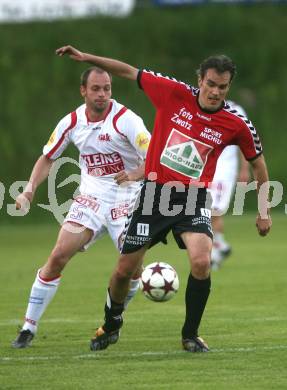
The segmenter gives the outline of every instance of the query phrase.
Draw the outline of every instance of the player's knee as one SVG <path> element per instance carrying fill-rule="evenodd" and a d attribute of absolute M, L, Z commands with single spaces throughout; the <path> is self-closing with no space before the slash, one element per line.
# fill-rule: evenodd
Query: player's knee
<path fill-rule="evenodd" d="M 210 263 L 210 256 L 209 252 L 205 252 L 193 257 L 192 262 L 192 273 L 194 277 L 199 278 L 203 278 L 207 277 L 209 273 Z"/>
<path fill-rule="evenodd" d="M 134 270 L 132 270 L 128 268 L 121 266 L 120 266 L 116 269 L 115 274 L 115 276 L 117 280 L 122 282 L 130 280 L 132 278 L 134 274 Z"/>

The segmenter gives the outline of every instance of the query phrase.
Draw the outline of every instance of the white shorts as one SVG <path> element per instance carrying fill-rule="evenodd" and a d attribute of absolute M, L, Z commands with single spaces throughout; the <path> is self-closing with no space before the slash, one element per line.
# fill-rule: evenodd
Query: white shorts
<path fill-rule="evenodd" d="M 223 215 L 228 210 L 231 198 L 233 194 L 235 188 L 238 171 L 238 154 L 237 147 L 232 145 L 225 148 L 218 160 L 214 177 L 210 187 L 210 191 L 212 196 L 213 201 L 212 205 L 213 215 Z"/>
<path fill-rule="evenodd" d="M 212 182 L 212 184 L 210 190 L 212 197 L 212 215 L 214 216 L 218 215 L 222 215 L 226 213 L 229 207 L 231 198 L 233 194 L 235 186 L 235 182 L 233 181 L 222 181 L 218 182 Z"/>
<path fill-rule="evenodd" d="M 131 198 L 121 199 L 117 201 L 109 202 L 93 198 L 87 195 L 80 195 L 75 198 L 64 221 L 65 222 L 73 222 L 83 226 L 93 231 L 93 235 L 91 239 L 83 248 L 84 251 L 97 240 L 107 233 L 109 234 L 118 250 L 120 246 L 121 235 L 125 226 L 126 217 L 132 206 Z"/>

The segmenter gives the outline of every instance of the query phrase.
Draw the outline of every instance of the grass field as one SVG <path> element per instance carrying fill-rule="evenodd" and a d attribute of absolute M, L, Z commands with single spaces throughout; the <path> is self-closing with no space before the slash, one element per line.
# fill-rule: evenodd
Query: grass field
<path fill-rule="evenodd" d="M 161 260 L 171 263 L 178 271 L 181 284 L 178 294 L 171 302 L 155 303 L 149 301 L 139 292 L 125 314 L 125 323 L 119 343 L 104 351 L 95 354 L 89 351 L 89 340 L 94 330 L 102 321 L 106 286 L 117 255 L 109 238 L 101 240 L 87 252 L 76 256 L 66 270 L 58 293 L 43 318 L 33 345 L 27 350 L 13 350 L 9 344 L 16 337 L 17 328 L 22 322 L 30 289 L 37 269 L 45 260 L 56 238 L 58 226 L 15 226 L 0 227 L 1 256 L 0 345 L 0 389 L 100 389 L 178 389 L 287 389 L 287 348 L 286 215 L 274 215 L 272 232 L 269 237 L 262 238 L 257 235 L 254 225 L 254 216 L 228 217 L 226 221 L 227 235 L 233 245 L 234 253 L 221 269 L 212 274 L 212 291 L 201 327 L 201 333 L 211 348 L 211 352 L 206 354 L 189 354 L 180 349 L 180 331 L 184 313 L 183 299 L 188 268 L 185 252 L 177 249 L 172 239 L 167 247 L 160 245 L 149 251 L 145 263 Z"/>

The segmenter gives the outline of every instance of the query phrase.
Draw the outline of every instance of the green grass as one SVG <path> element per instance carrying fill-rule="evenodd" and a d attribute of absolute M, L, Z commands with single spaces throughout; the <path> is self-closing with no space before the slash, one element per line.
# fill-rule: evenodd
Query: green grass
<path fill-rule="evenodd" d="M 0 281 L 1 289 L 0 312 L 0 389 L 101 389 L 205 389 L 287 389 L 287 346 L 286 327 L 287 317 L 286 250 L 286 215 L 274 215 L 273 220 L 273 230 L 269 237 L 262 238 L 257 235 L 253 216 L 226 218 L 226 235 L 233 245 L 233 254 L 220 270 L 212 274 L 212 291 L 201 327 L 201 334 L 209 343 L 212 352 L 205 354 L 189 354 L 182 351 L 180 345 L 180 331 L 184 314 L 183 298 L 188 269 L 185 252 L 177 249 L 171 238 L 168 246 L 159 245 L 147 253 L 146 264 L 158 260 L 168 261 L 177 269 L 181 283 L 179 293 L 172 301 L 164 303 L 152 303 L 139 292 L 125 315 L 125 322 L 120 341 L 106 350 L 99 353 L 89 352 L 89 339 L 95 327 L 101 324 L 107 284 L 117 255 L 109 238 L 102 239 L 87 252 L 76 256 L 65 271 L 61 286 L 54 300 L 43 317 L 37 336 L 32 347 L 26 350 L 13 350 L 10 345 L 23 318 L 30 289 L 37 269 L 45 260 L 56 238 L 58 226 L 9 226 L 0 228 L 1 250 L 1 268 Z"/>

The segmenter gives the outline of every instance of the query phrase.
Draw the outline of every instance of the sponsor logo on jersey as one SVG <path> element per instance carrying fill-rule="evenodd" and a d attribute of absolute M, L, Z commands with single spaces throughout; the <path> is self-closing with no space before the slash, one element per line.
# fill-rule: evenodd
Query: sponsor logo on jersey
<path fill-rule="evenodd" d="M 206 139 L 214 143 L 220 145 L 222 142 L 222 138 L 221 140 L 222 135 L 219 131 L 211 129 L 212 128 L 205 127 L 203 131 L 202 131 L 200 135 L 201 137 Z"/>
<path fill-rule="evenodd" d="M 125 237 L 124 244 L 131 245 L 142 246 L 146 243 L 150 241 L 150 238 L 145 236 L 138 236 L 128 235 Z"/>
<path fill-rule="evenodd" d="M 91 209 L 95 212 L 97 212 L 98 211 L 100 206 L 98 202 L 95 198 L 85 195 L 80 195 L 75 198 L 75 200 L 76 202 Z"/>
<path fill-rule="evenodd" d="M 209 154 L 213 149 L 212 147 L 185 135 L 173 128 L 160 158 L 161 164 L 179 173 L 194 179 L 199 179 L 202 173 Z"/>
<path fill-rule="evenodd" d="M 211 117 L 208 117 L 197 112 L 196 114 L 198 118 L 199 116 L 199 118 L 207 121 L 211 121 Z"/>
<path fill-rule="evenodd" d="M 56 128 L 51 135 L 48 141 L 47 146 L 49 146 L 53 144 L 55 139 L 56 132 Z"/>
<path fill-rule="evenodd" d="M 192 124 L 188 122 L 191 120 L 192 120 L 193 116 L 189 111 L 187 111 L 185 107 L 184 107 L 180 109 L 179 112 L 173 114 L 171 118 L 171 121 L 180 126 L 188 130 L 191 130 Z"/>
<path fill-rule="evenodd" d="M 140 150 L 142 150 L 146 151 L 148 149 L 149 143 L 149 137 L 145 134 L 147 133 L 141 132 L 143 133 L 138 134 L 136 138 L 136 144 Z"/>
<path fill-rule="evenodd" d="M 98 140 L 103 141 L 111 141 L 111 136 L 107 133 L 105 134 L 101 134 L 98 136 Z"/>
<path fill-rule="evenodd" d="M 124 170 L 124 164 L 120 154 L 118 152 L 114 152 L 109 154 L 98 153 L 89 155 L 83 155 L 81 156 L 85 162 L 87 167 L 87 173 L 92 176 L 103 176 L 117 173 Z"/>
<path fill-rule="evenodd" d="M 130 204 L 127 203 L 119 205 L 118 206 L 112 209 L 111 210 L 111 215 L 113 220 L 114 220 L 118 219 L 122 217 L 126 217 L 128 215 L 129 205 Z"/>

